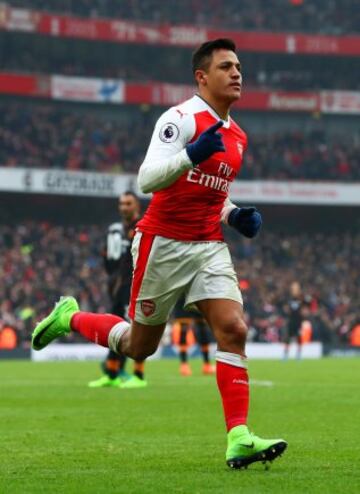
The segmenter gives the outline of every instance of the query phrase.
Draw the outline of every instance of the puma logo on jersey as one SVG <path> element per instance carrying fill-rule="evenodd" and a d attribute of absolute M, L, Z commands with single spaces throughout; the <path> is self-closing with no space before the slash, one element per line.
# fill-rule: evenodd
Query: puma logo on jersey
<path fill-rule="evenodd" d="M 180 118 L 181 118 L 187 114 L 185 113 L 184 113 L 178 109 L 176 109 L 176 112 L 180 114 Z"/>

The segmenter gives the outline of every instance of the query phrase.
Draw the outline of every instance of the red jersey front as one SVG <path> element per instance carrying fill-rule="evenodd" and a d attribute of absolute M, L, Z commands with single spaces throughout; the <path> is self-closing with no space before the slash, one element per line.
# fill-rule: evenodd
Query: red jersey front
<path fill-rule="evenodd" d="M 137 225 L 140 231 L 182 241 L 196 241 L 223 240 L 220 222 L 220 216 L 224 203 L 228 196 L 230 184 L 240 170 L 244 150 L 247 146 L 247 135 L 230 117 L 218 131 L 222 135 L 225 151 L 216 153 L 198 166 L 193 167 L 187 155 L 181 152 L 189 142 L 195 141 L 201 133 L 219 120 L 219 116 L 202 98 L 197 95 L 176 107 L 172 107 L 160 117 L 156 125 L 148 151 L 142 166 L 146 171 L 146 181 L 152 180 L 152 174 L 167 183 L 163 177 L 168 171 L 161 172 L 161 166 L 167 167 L 166 161 L 175 160 L 177 155 L 181 158 L 184 171 L 169 185 L 165 186 L 154 192 L 149 206 L 144 216 Z"/>

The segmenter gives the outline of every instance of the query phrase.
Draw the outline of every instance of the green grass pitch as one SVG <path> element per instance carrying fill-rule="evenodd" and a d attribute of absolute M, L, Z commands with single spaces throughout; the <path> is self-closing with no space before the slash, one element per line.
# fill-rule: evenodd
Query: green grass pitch
<path fill-rule="evenodd" d="M 0 493 L 43 494 L 67 493 L 185 494 L 208 493 L 214 494 L 241 493 L 307 493 L 360 493 L 360 359 L 325 359 L 317 361 L 251 361 L 249 374 L 253 380 L 249 426 L 259 435 L 285 438 L 290 444 L 283 457 L 273 463 L 269 472 L 260 464 L 251 465 L 248 470 L 232 471 L 224 464 L 225 436 L 221 406 L 214 377 L 200 375 L 200 361 L 193 362 L 194 377 L 183 378 L 178 375 L 178 363 L 174 360 L 152 361 L 147 366 L 148 388 L 143 390 L 87 389 L 87 381 L 100 376 L 98 364 L 93 362 L 72 362 L 40 363 L 5 361 L 0 362 Z"/>

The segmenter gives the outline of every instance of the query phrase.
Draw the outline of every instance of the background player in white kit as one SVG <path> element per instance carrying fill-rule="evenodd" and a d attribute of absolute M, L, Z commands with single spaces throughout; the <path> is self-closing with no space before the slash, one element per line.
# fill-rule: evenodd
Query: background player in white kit
<path fill-rule="evenodd" d="M 216 364 L 217 381 L 222 400 L 228 434 L 227 463 L 231 468 L 240 468 L 256 461 L 271 461 L 286 449 L 287 443 L 281 439 L 265 440 L 250 433 L 247 427 L 249 392 L 245 346 L 247 329 L 244 320 L 241 295 L 229 252 L 221 231 L 221 221 L 233 227 L 246 237 L 254 237 L 261 226 L 261 217 L 255 208 L 237 208 L 228 198 L 229 186 L 240 169 L 243 153 L 247 145 L 247 136 L 228 115 L 231 104 L 240 98 L 242 81 L 239 62 L 234 43 L 226 38 L 203 43 L 193 56 L 193 70 L 199 93 L 189 100 L 165 112 L 157 122 L 146 157 L 139 171 L 138 183 L 143 192 L 153 192 L 153 197 L 143 219 L 138 223 L 133 245 L 134 270 L 129 313 L 132 323 L 110 314 L 95 314 L 80 312 L 76 301 L 71 297 L 63 297 L 47 318 L 40 322 L 34 330 L 32 343 L 34 349 L 40 350 L 56 338 L 73 330 L 79 332 L 90 340 L 136 359 L 143 359 L 155 352 L 165 328 L 166 321 L 177 300 L 184 294 L 186 307 L 195 306 L 204 315 L 217 340 Z"/>

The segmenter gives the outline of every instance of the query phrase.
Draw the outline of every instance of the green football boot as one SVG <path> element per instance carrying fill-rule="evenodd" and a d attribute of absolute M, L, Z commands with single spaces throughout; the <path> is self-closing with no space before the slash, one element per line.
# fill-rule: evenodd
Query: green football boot
<path fill-rule="evenodd" d="M 125 371 L 127 370 L 121 369 L 118 375 L 119 379 L 120 378 L 122 382 L 124 382 L 130 379 L 131 377 L 129 373 L 127 372 Z"/>
<path fill-rule="evenodd" d="M 56 303 L 54 308 L 49 315 L 37 324 L 32 334 L 32 348 L 35 350 L 41 350 L 56 338 L 69 334 L 71 330 L 70 326 L 70 322 L 72 315 L 80 310 L 77 301 L 72 297 L 60 297 L 59 301 Z"/>
<path fill-rule="evenodd" d="M 248 465 L 254 462 L 260 461 L 267 466 L 267 461 L 271 462 L 285 451 L 288 443 L 281 439 L 262 439 L 249 432 L 247 426 L 241 425 L 231 429 L 228 434 L 228 445 L 226 453 L 226 463 L 230 468 L 239 469 L 243 467 L 247 468 Z"/>
<path fill-rule="evenodd" d="M 112 380 L 109 376 L 105 375 L 98 379 L 90 382 L 88 383 L 88 387 L 92 388 L 111 387 L 119 388 L 121 386 L 122 382 L 122 381 L 119 376 Z"/>
<path fill-rule="evenodd" d="M 147 387 L 148 385 L 147 381 L 143 379 L 141 379 L 136 375 L 134 375 L 120 385 L 121 389 L 137 389 Z"/>

